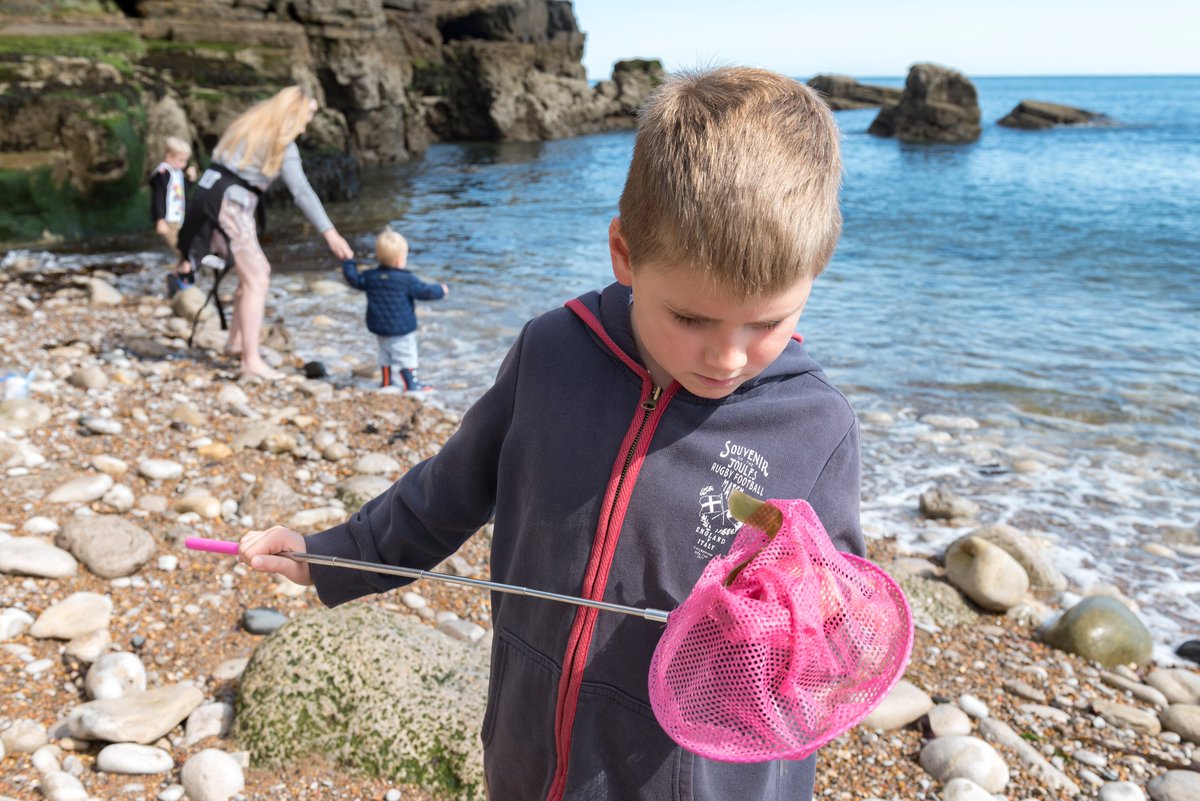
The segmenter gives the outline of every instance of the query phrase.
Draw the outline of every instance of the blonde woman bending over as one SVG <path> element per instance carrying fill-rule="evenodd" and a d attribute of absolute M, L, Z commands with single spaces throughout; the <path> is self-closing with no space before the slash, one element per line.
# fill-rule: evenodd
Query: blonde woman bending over
<path fill-rule="evenodd" d="M 305 176 L 295 140 L 303 133 L 317 110 L 317 102 L 294 85 L 245 111 L 227 128 L 214 150 L 212 163 L 201 177 L 189 202 L 184 226 L 179 235 L 180 272 L 187 272 L 209 252 L 232 258 L 238 281 L 226 352 L 241 355 L 241 371 L 246 375 L 277 380 L 282 374 L 270 368 L 261 358 L 259 343 L 271 267 L 260 245 L 258 236 L 266 221 L 262 195 L 280 176 L 300 209 L 321 234 L 337 259 L 353 258 L 353 250 L 335 228 Z"/>

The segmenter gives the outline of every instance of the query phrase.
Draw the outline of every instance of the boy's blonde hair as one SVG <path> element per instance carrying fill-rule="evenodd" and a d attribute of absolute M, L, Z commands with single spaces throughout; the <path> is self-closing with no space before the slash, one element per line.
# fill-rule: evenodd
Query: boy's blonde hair
<path fill-rule="evenodd" d="M 408 250 L 407 240 L 400 234 L 390 228 L 386 228 L 378 236 L 376 242 L 376 256 L 381 264 L 392 266 L 404 266 L 407 260 Z"/>
<path fill-rule="evenodd" d="M 259 102 L 236 118 L 224 132 L 213 153 L 213 159 L 236 169 L 256 165 L 265 176 L 274 178 L 280 173 L 286 148 L 304 131 L 309 119 L 310 105 L 314 100 L 296 85 L 281 90 L 269 99 Z M 228 162 L 240 149 L 242 154 L 236 164 Z"/>
<path fill-rule="evenodd" d="M 173 136 L 169 136 L 164 139 L 165 154 L 169 155 L 174 154 L 186 156 L 190 158 L 192 154 L 192 149 L 189 143 L 178 137 Z"/>
<path fill-rule="evenodd" d="M 766 70 L 730 66 L 707 71 L 687 71 L 670 78 L 655 92 L 639 115 L 633 157 L 619 207 L 621 228 L 633 270 L 645 265 L 699 271 L 716 287 L 744 299 L 783 292 L 801 278 L 818 276 L 832 256 L 842 227 L 839 200 L 841 169 L 838 126 L 826 104 L 805 84 Z"/>

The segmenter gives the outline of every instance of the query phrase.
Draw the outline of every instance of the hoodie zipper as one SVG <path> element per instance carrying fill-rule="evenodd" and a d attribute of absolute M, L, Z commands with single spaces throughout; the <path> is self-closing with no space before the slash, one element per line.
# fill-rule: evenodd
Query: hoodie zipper
<path fill-rule="evenodd" d="M 564 794 L 575 713 L 587 656 L 591 642 L 598 610 L 580 607 L 573 622 L 564 661 L 556 709 L 555 732 L 557 767 L 545 801 L 561 801 Z M 598 540 L 594 542 L 582 593 L 585 598 L 599 599 L 603 594 L 624 513 L 618 518 L 617 509 L 639 446 L 663 395 L 663 389 L 650 383 L 650 391 L 640 402 L 641 415 L 636 424 L 636 430 L 628 447 L 604 518 L 605 523 Z"/>

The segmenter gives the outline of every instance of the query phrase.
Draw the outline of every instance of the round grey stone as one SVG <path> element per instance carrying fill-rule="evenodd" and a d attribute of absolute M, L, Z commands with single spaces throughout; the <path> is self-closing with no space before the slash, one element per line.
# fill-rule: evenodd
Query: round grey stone
<path fill-rule="evenodd" d="M 1140 619 L 1120 601 L 1106 596 L 1092 596 L 1081 601 L 1066 611 L 1045 636 L 1047 642 L 1058 649 L 1094 660 L 1109 668 L 1126 663 L 1143 663 L 1150 659 L 1152 647 L 1151 635 Z"/>
<path fill-rule="evenodd" d="M 956 777 L 969 779 L 990 793 L 1000 793 L 1009 781 L 1008 767 L 1001 756 L 991 745 L 980 739 L 968 736 L 949 736 L 935 739 L 926 744 L 919 754 L 919 762 L 922 768 L 939 781 L 948 782 Z"/>
<path fill-rule="evenodd" d="M 106 773 L 137 775 L 147 775 L 165 773 L 174 769 L 174 761 L 169 752 L 162 749 L 150 746 L 131 743 L 110 744 L 102 749 L 96 759 L 96 765 L 99 770 Z"/>
<path fill-rule="evenodd" d="M 361 474 L 374 475 L 396 475 L 400 470 L 400 463 L 392 457 L 382 453 L 370 452 L 360 457 L 355 463 L 353 467 L 354 472 Z"/>
<path fill-rule="evenodd" d="M 938 704 L 928 711 L 928 718 L 930 729 L 935 737 L 958 735 L 963 736 L 970 734 L 972 725 L 969 717 L 958 707 L 951 704 Z"/>
<path fill-rule="evenodd" d="M 245 785 L 242 767 L 231 755 L 218 749 L 205 749 L 190 757 L 182 768 L 180 778 L 186 794 L 191 801 L 226 801 L 243 790 Z"/>
<path fill-rule="evenodd" d="M 994 797 L 976 783 L 966 778 L 955 778 L 947 782 L 943 790 L 942 801 L 995 801 Z"/>
<path fill-rule="evenodd" d="M 1098 801 L 1146 801 L 1146 796 L 1140 787 L 1136 783 L 1125 781 L 1105 783 L 1098 791 Z"/>
<path fill-rule="evenodd" d="M 154 539 L 146 530 L 126 519 L 116 515 L 100 515 L 87 518 L 74 518 L 68 521 L 55 540 L 56 545 L 69 551 L 87 566 L 90 571 L 104 578 L 116 578 L 133 574 L 153 557 L 157 547 Z"/>
<path fill-rule="evenodd" d="M 41 792 L 45 797 L 47 801 L 86 801 L 88 794 L 79 779 L 66 772 L 60 771 L 43 776 L 39 785 Z"/>
<path fill-rule="evenodd" d="M 88 433 L 99 435 L 113 435 L 120 434 L 123 429 L 122 424 L 118 421 L 108 418 L 88 416 L 79 417 L 79 423 Z"/>
<path fill-rule="evenodd" d="M 112 486 L 114 482 L 112 477 L 103 473 L 80 476 L 56 488 L 46 496 L 46 501 L 52 503 L 87 503 L 91 501 L 100 499 Z"/>
<path fill-rule="evenodd" d="M 131 692 L 141 692 L 145 690 L 147 678 L 145 668 L 142 662 L 135 654 L 124 652 L 103 654 L 90 667 L 85 678 L 85 690 L 91 699 L 113 699 L 123 697 Z"/>
<path fill-rule="evenodd" d="M 0 731 L 0 740 L 9 754 L 24 753 L 33 753 L 48 743 L 48 736 L 46 728 L 35 720 L 19 719 L 11 722 L 9 726 Z"/>
<path fill-rule="evenodd" d="M 1200 773 L 1188 770 L 1171 770 L 1151 780 L 1148 785 L 1149 797 L 1154 801 L 1197 801 L 1200 797 Z"/>
<path fill-rule="evenodd" d="M 78 569 L 78 563 L 70 553 L 45 540 L 34 537 L 13 537 L 0 542 L 0 573 L 48 578 L 63 578 L 75 575 Z"/>
<path fill-rule="evenodd" d="M 1164 729 L 1178 734 L 1186 741 L 1195 744 L 1200 744 L 1200 705 L 1192 704 L 1173 704 L 1158 714 Z"/>
<path fill-rule="evenodd" d="M 41 613 L 30 628 L 29 633 L 32 637 L 69 640 L 108 627 L 113 605 L 109 597 L 90 592 L 77 592 L 54 604 Z"/>
<path fill-rule="evenodd" d="M 210 736 L 224 737 L 229 731 L 232 725 L 234 717 L 234 709 L 232 705 L 222 702 L 204 703 L 194 711 L 187 719 L 185 728 L 184 747 L 191 746 Z"/>
<path fill-rule="evenodd" d="M 138 471 L 143 477 L 153 480 L 167 480 L 179 478 L 183 473 L 183 467 L 179 463 L 164 459 L 143 459 L 138 465 Z"/>
<path fill-rule="evenodd" d="M 932 708 L 933 702 L 929 695 L 907 680 L 901 679 L 883 701 L 863 722 L 866 726 L 884 731 L 898 729 L 918 719 Z"/>
<path fill-rule="evenodd" d="M 285 624 L 288 620 L 287 616 L 273 609 L 265 607 L 256 607 L 245 610 L 243 623 L 247 631 L 251 633 L 264 635 L 273 633 Z"/>

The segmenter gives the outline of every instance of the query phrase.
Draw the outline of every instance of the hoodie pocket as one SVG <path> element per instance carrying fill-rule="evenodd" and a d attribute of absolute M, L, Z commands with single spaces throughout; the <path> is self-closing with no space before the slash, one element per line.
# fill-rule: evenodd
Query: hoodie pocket
<path fill-rule="evenodd" d="M 488 702 L 481 733 L 484 750 L 485 773 L 491 799 L 538 799 L 544 797 L 555 771 L 554 719 L 558 687 L 561 670 L 555 662 L 506 629 L 499 629 L 489 682 Z"/>
<path fill-rule="evenodd" d="M 572 746 L 566 798 L 640 799 L 646 801 L 693 801 L 691 756 L 674 744 L 659 726 L 649 704 L 610 684 L 585 680 L 582 684 L 573 729 Z"/>

